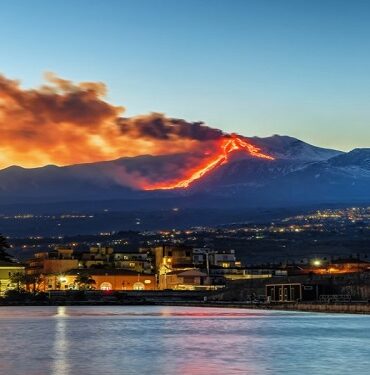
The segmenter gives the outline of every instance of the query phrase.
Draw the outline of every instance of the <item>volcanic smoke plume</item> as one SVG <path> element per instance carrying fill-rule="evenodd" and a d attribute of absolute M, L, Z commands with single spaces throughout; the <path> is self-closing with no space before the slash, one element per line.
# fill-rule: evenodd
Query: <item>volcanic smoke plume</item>
<path fill-rule="evenodd" d="M 199 149 L 202 142 L 202 152 L 211 152 L 215 146 L 215 141 L 223 137 L 222 131 L 210 128 L 200 123 L 191 123 L 181 120 L 168 118 L 161 114 L 155 113 L 129 118 L 123 118 L 124 107 L 113 105 L 104 100 L 106 89 L 104 83 L 90 82 L 74 83 L 49 73 L 45 75 L 48 84 L 36 89 L 23 89 L 18 82 L 0 75 L 0 168 L 15 164 L 27 167 L 34 167 L 49 164 L 63 165 L 114 159 L 124 156 L 133 156 L 147 154 L 157 155 L 162 154 L 183 153 Z"/>
<path fill-rule="evenodd" d="M 220 165 L 229 161 L 229 152 L 242 151 L 254 157 L 273 159 L 243 138 L 225 134 L 220 130 L 211 128 L 199 122 L 191 123 L 184 120 L 168 118 L 161 114 L 155 113 L 128 118 L 123 117 L 124 107 L 113 105 L 104 100 L 106 88 L 103 83 L 89 82 L 75 83 L 48 73 L 45 77 L 48 83 L 38 89 L 23 89 L 18 82 L 0 75 L 0 168 L 14 164 L 29 167 L 35 167 L 49 164 L 64 165 L 115 159 L 125 156 L 154 155 L 170 155 L 160 167 L 151 168 L 151 164 L 137 168 L 120 167 L 119 170 L 103 171 L 110 174 L 113 180 L 121 184 L 137 188 L 159 189 L 186 188 L 193 182 Z"/>

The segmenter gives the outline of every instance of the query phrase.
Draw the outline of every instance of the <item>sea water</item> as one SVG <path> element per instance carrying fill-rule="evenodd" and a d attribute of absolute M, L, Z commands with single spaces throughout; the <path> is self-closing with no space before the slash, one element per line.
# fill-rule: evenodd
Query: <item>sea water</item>
<path fill-rule="evenodd" d="M 102 307 L 80 306 L 56 307 L 0 307 L 0 374 L 13 375 L 107 375 L 156 374 L 160 375 L 193 374 L 231 374 L 370 374 L 370 316 L 355 315 L 311 313 L 219 308 L 148 306 L 106 306 Z"/>

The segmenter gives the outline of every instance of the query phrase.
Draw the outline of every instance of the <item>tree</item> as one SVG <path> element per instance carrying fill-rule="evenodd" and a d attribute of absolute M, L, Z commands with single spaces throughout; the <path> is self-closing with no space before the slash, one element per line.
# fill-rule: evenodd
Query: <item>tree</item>
<path fill-rule="evenodd" d="M 17 286 L 17 292 L 20 292 L 22 288 L 21 289 L 21 285 L 23 287 L 26 283 L 26 275 L 23 273 L 21 272 L 17 272 L 10 275 L 10 283 L 12 284 L 16 284 Z"/>
<path fill-rule="evenodd" d="M 78 288 L 79 289 L 81 290 L 92 289 L 92 285 L 96 283 L 94 279 L 92 279 L 90 275 L 87 273 L 79 273 L 76 278 L 75 280 L 75 284 L 77 284 Z"/>
<path fill-rule="evenodd" d="M 7 240 L 4 236 L 0 234 L 0 261 L 11 261 L 11 258 L 10 255 L 5 251 L 10 248 L 10 246 Z"/>
<path fill-rule="evenodd" d="M 34 295 L 38 290 L 38 285 L 40 281 L 40 275 L 36 274 L 25 274 L 24 280 L 26 287 L 27 290 L 31 292 L 32 291 Z"/>

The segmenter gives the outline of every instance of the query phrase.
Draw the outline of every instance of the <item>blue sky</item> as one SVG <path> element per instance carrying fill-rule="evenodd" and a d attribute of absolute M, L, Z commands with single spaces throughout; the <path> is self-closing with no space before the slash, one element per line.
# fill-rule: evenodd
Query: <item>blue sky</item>
<path fill-rule="evenodd" d="M 201 120 L 212 126 L 249 136 L 266 136 L 274 134 L 291 135 L 317 145 L 349 150 L 355 147 L 370 147 L 370 1 L 312 1 L 164 0 L 52 0 L 2 0 L 0 4 L 0 72 L 8 77 L 20 79 L 24 88 L 41 85 L 43 72 L 52 71 L 63 77 L 77 81 L 104 81 L 109 89 L 108 99 L 113 103 L 125 106 L 129 116 L 154 111 L 193 121 Z"/>

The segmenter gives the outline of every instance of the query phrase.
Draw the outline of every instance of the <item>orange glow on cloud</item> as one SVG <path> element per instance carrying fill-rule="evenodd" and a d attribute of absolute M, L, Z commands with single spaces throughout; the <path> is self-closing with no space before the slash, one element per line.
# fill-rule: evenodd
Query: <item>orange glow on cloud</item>
<path fill-rule="evenodd" d="M 23 89 L 18 82 L 0 75 L 0 168 L 15 165 L 34 167 L 50 164 L 63 165 L 116 159 L 125 156 L 134 156 L 146 154 L 158 155 L 192 151 L 205 142 L 211 145 L 223 135 L 222 131 L 208 127 L 200 123 L 189 123 L 184 120 L 168 118 L 161 114 L 156 113 L 128 118 L 121 117 L 125 109 L 121 106 L 115 106 L 104 100 L 106 88 L 103 83 L 89 82 L 75 83 L 58 77 L 50 73 L 45 76 L 48 83 L 36 89 Z"/>
<path fill-rule="evenodd" d="M 123 117 L 124 107 L 112 105 L 105 100 L 106 88 L 104 84 L 99 82 L 87 82 L 75 83 L 48 73 L 45 77 L 48 83 L 36 89 L 23 89 L 18 82 L 0 75 L 0 168 L 16 165 L 27 167 L 37 167 L 49 164 L 65 165 L 94 162 L 141 155 L 172 155 L 163 159 L 158 163 L 149 158 L 137 163 L 133 162 L 127 168 L 121 165 L 116 165 L 109 170 L 104 170 L 119 184 L 147 190 L 160 189 L 185 188 L 220 165 L 227 163 L 232 152 L 241 151 L 258 158 L 273 159 L 248 141 L 235 135 L 230 136 L 217 129 L 207 126 L 200 122 L 190 122 L 180 119 L 169 118 L 162 114 L 154 113 L 129 118 Z"/>

